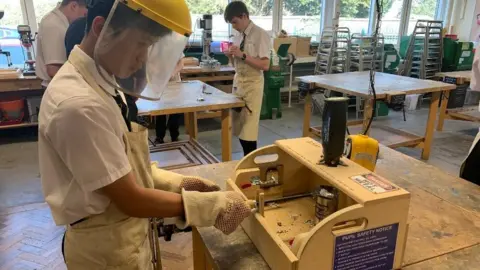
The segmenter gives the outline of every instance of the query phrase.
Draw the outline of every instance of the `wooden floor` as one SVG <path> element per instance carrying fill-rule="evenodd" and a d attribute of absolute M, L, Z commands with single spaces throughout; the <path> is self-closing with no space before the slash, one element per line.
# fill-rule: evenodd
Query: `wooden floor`
<path fill-rule="evenodd" d="M 0 270 L 7 270 L 20 269 L 24 270 L 37 269 L 66 269 L 61 252 L 61 243 L 64 230 L 64 226 L 55 226 L 48 207 L 45 203 L 37 203 L 24 206 L 8 208 L 0 213 Z M 164 269 L 179 270 L 188 270 L 193 269 L 191 234 L 189 233 L 174 234 L 171 242 L 161 242 L 162 248 L 162 258 Z"/>

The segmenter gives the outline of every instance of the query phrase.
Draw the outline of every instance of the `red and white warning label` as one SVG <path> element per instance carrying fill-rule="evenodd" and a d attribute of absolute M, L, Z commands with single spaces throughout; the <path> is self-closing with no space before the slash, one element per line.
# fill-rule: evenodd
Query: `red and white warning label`
<path fill-rule="evenodd" d="M 359 184 L 366 189 L 373 193 L 378 194 L 396 190 L 398 190 L 398 187 L 394 186 L 387 180 L 379 176 L 369 173 L 371 174 L 367 174 L 350 177 L 351 179 Z"/>

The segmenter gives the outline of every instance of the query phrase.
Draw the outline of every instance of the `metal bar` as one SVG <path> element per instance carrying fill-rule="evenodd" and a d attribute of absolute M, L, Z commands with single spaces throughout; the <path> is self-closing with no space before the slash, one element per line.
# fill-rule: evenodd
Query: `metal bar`
<path fill-rule="evenodd" d="M 302 194 L 289 196 L 284 197 L 275 199 L 265 200 L 265 203 L 269 203 L 281 201 L 290 200 L 300 198 L 312 196 L 312 193 L 306 193 Z"/>

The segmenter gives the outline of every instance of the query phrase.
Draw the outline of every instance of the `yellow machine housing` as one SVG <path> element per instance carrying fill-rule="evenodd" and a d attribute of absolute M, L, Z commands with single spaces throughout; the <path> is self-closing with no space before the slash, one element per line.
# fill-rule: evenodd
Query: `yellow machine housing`
<path fill-rule="evenodd" d="M 365 135 L 359 134 L 357 135 L 350 135 L 347 137 L 345 151 L 345 156 L 356 163 L 371 171 L 374 171 L 378 157 L 379 149 L 379 145 L 378 141 Z"/>

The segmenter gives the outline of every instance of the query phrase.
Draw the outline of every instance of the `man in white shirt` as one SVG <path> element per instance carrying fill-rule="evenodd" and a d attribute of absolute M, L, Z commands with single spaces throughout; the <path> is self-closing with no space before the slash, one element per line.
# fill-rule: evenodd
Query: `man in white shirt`
<path fill-rule="evenodd" d="M 197 177 L 188 177 L 159 169 L 155 163 L 151 164 L 147 139 L 148 129 L 130 121 L 123 92 L 145 99 L 156 100 L 160 99 L 192 31 L 190 13 L 184 0 L 167 1 L 163 0 L 137 0 L 133 1 L 103 0 L 89 5 L 87 19 L 86 34 L 80 45 L 75 46 L 68 59 L 48 86 L 43 97 L 39 117 L 39 157 L 42 188 L 56 224 L 66 226 L 64 241 L 64 257 L 68 269 L 141 269 L 150 270 L 161 269 L 157 238 L 153 237 L 157 231 L 158 218 L 177 217 L 176 225 L 183 229 L 187 226 L 214 226 L 226 234 L 231 233 L 252 211 L 242 195 L 235 192 L 220 192 L 218 185 Z M 137 73 L 147 83 L 147 87 L 136 87 L 136 83 L 118 84 L 115 78 L 126 79 Z"/>
<path fill-rule="evenodd" d="M 37 40 L 36 69 L 36 75 L 43 80 L 42 84 L 45 88 L 67 59 L 65 45 L 65 34 L 70 24 L 75 20 L 86 15 L 87 10 L 86 5 L 86 0 L 63 0 L 56 8 L 43 17 L 39 25 Z"/>
<path fill-rule="evenodd" d="M 236 74 L 234 80 L 234 86 L 233 90 L 234 94 L 243 99 L 246 103 L 246 107 L 239 111 L 233 112 L 233 129 L 234 135 L 239 137 L 245 156 L 257 148 L 257 141 L 259 129 L 260 113 L 262 104 L 264 83 L 263 71 L 269 70 L 270 64 L 270 59 L 272 47 L 270 38 L 267 32 L 253 23 L 250 19 L 248 10 L 245 4 L 239 1 L 234 1 L 227 5 L 224 15 L 225 21 L 230 24 L 238 33 L 235 37 L 232 45 L 226 55 L 234 61 Z"/>

